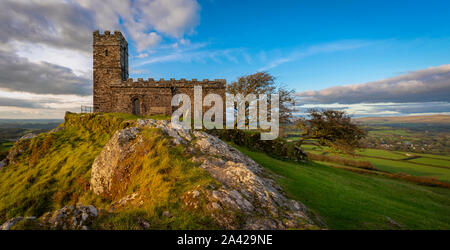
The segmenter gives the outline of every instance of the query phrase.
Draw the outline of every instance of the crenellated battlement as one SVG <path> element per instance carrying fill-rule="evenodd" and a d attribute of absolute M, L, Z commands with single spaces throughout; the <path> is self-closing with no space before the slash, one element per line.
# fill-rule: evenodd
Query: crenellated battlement
<path fill-rule="evenodd" d="M 119 36 L 123 37 L 122 33 L 120 32 L 122 31 L 115 30 L 112 34 L 111 31 L 107 30 L 106 29 L 102 35 L 99 30 L 97 30 L 93 32 L 95 38 L 96 37 L 112 37 Z"/>
<path fill-rule="evenodd" d="M 93 31 L 94 43 L 101 45 L 98 43 L 105 42 L 113 42 L 118 41 L 122 42 L 122 45 L 126 45 L 128 44 L 125 38 L 122 33 L 121 31 L 115 30 L 112 34 L 110 30 L 105 30 L 103 34 L 101 34 L 99 30 Z"/>
<path fill-rule="evenodd" d="M 226 84 L 226 79 L 213 79 L 215 80 L 204 79 L 200 81 L 196 79 L 187 80 L 183 78 L 178 80 L 172 78 L 167 80 L 167 79 L 162 78 L 158 80 L 152 79 L 154 78 L 149 78 L 145 80 L 142 78 L 135 79 L 131 78 L 126 79 L 128 80 L 117 83 L 113 83 L 109 86 L 114 87 L 124 88 L 129 87 L 160 87 L 164 88 L 173 87 L 182 87 L 191 88 L 196 85 L 200 85 L 205 87 L 214 88 L 225 88 Z"/>

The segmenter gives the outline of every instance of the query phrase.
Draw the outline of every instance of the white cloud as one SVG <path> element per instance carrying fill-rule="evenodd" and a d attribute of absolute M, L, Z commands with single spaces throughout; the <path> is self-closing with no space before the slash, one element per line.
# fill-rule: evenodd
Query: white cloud
<path fill-rule="evenodd" d="M 152 1 L 144 0 L 137 0 L 135 4 L 141 9 L 142 19 L 147 20 L 147 24 L 152 25 L 157 31 L 176 37 L 182 37 L 185 32 L 192 33 L 194 28 L 199 22 L 199 16 L 200 6 L 196 1 L 190 0 L 174 0 L 170 1 L 164 0 L 156 0 Z"/>
<path fill-rule="evenodd" d="M 21 41 L 35 44 L 40 43 L 55 47 L 81 50 L 89 52 L 91 48 L 90 43 L 93 29 L 110 30 L 122 29 L 135 43 L 139 51 L 156 45 L 162 41 L 164 35 L 177 38 L 183 43 L 183 36 L 192 33 L 199 22 L 200 7 L 196 0 L 105 0 L 101 1 L 93 0 L 72 0 L 28 1 L 4 0 L 0 9 L 0 42 Z"/>
<path fill-rule="evenodd" d="M 142 58 L 140 59 L 148 57 L 149 54 L 147 53 L 141 53 L 139 54 L 135 57 L 140 58 Z"/>
<path fill-rule="evenodd" d="M 378 103 L 366 103 L 344 104 L 337 103 L 323 104 L 299 104 L 295 107 L 298 111 L 295 115 L 305 115 L 307 110 L 313 108 L 343 110 L 355 117 L 372 116 L 402 116 L 406 115 L 429 114 L 448 114 L 450 109 L 450 103 L 446 102 L 414 102 L 406 103 L 384 102 Z"/>
<path fill-rule="evenodd" d="M 339 86 L 319 90 L 305 91 L 297 94 L 300 98 L 300 102 L 307 103 L 365 103 L 388 102 L 430 102 L 439 101 L 450 102 L 450 65 L 443 65 L 438 67 L 432 67 L 427 69 L 410 72 L 406 74 L 395 77 L 367 83 Z"/>
<path fill-rule="evenodd" d="M 174 62 L 201 62 L 205 63 L 208 60 L 212 60 L 218 63 L 222 63 L 222 59 L 236 63 L 239 63 L 235 55 L 240 53 L 241 55 L 242 49 L 231 49 L 215 50 L 211 50 L 205 49 L 207 50 L 191 51 L 186 51 L 182 50 L 173 52 L 167 55 L 155 56 L 137 63 L 133 66 L 139 67 L 140 66 L 157 63 Z"/>
<path fill-rule="evenodd" d="M 81 105 L 92 105 L 92 96 L 85 96 L 83 97 L 75 95 L 60 95 L 36 94 L 14 91 L 0 91 L 0 118 L 16 119 L 20 118 L 39 119 L 61 119 L 66 111 L 79 112 Z"/>
<path fill-rule="evenodd" d="M 17 52 L 16 54 L 21 57 L 27 58 L 30 62 L 37 63 L 45 62 L 69 68 L 78 76 L 83 76 L 87 78 L 91 78 L 92 70 L 92 57 L 91 53 L 85 53 L 74 50 L 68 49 L 62 49 L 51 47 L 47 45 L 35 44 L 19 42 L 13 42 L 13 46 Z"/>
<path fill-rule="evenodd" d="M 273 59 L 266 65 L 259 69 L 258 71 L 266 71 L 279 66 L 279 65 L 290 62 L 300 60 L 306 57 L 318 54 L 335 52 L 339 51 L 350 50 L 359 48 L 367 46 L 374 42 L 363 41 L 359 40 L 350 40 L 348 41 L 340 41 L 329 43 L 316 45 L 309 47 L 305 49 L 296 49 L 292 51 L 285 55 L 278 56 L 277 58 Z M 267 56 L 265 52 L 260 52 L 260 57 L 262 61 L 267 61 Z"/>
<path fill-rule="evenodd" d="M 312 108 L 319 108 L 344 110 L 355 116 L 397 116 L 419 114 L 445 114 L 449 113 L 450 107 L 450 65 L 443 65 L 416 71 L 390 78 L 367 83 L 339 86 L 319 90 L 305 91 L 297 94 L 297 108 L 302 111 Z"/>
<path fill-rule="evenodd" d="M 200 19 L 199 15 L 200 7 L 196 0 L 137 0 L 133 1 L 127 0 L 107 0 L 103 1 L 83 0 L 72 2 L 73 4 L 79 3 L 82 7 L 92 10 L 97 27 L 103 30 L 123 29 L 136 43 L 137 49 L 141 51 L 158 44 L 163 40 L 163 35 L 178 38 L 182 41 L 184 35 L 193 33 L 194 29 L 198 24 Z"/>

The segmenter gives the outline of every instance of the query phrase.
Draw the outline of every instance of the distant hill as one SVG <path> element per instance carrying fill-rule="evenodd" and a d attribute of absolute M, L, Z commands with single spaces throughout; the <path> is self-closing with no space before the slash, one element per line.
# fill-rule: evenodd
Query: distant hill
<path fill-rule="evenodd" d="M 64 122 L 64 120 L 60 119 L 0 119 L 0 128 L 12 128 L 33 129 L 52 129 L 56 127 L 60 124 Z"/>
<path fill-rule="evenodd" d="M 423 123 L 446 124 L 450 124 L 450 115 L 426 115 L 422 116 L 408 116 L 386 117 L 370 117 L 356 118 L 355 120 L 362 123 L 366 123 L 370 124 L 379 123 L 389 124 L 396 123 Z"/>

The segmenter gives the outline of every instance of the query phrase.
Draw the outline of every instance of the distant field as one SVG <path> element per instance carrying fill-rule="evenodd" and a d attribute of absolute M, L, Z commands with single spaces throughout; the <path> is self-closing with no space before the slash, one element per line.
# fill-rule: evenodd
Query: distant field
<path fill-rule="evenodd" d="M 449 161 L 450 161 L 450 156 L 439 155 L 427 154 L 418 153 L 414 153 L 415 155 L 422 156 L 428 158 L 439 159 L 443 159 Z"/>
<path fill-rule="evenodd" d="M 0 143 L 0 152 L 7 151 L 13 146 L 13 142 L 3 142 L 5 143 Z"/>
<path fill-rule="evenodd" d="M 279 160 L 262 153 L 250 151 L 241 147 L 236 147 L 241 151 L 249 156 L 267 169 L 276 174 L 276 179 L 291 198 L 299 200 L 323 219 L 330 229 L 450 229 L 450 189 L 423 186 L 399 180 L 373 175 L 362 174 L 333 167 L 319 163 L 298 163 Z"/>
<path fill-rule="evenodd" d="M 13 146 L 13 142 L 0 142 L 0 161 L 7 157 L 9 149 Z"/>
<path fill-rule="evenodd" d="M 364 149 L 357 152 L 357 156 L 353 157 L 344 155 L 338 155 L 345 158 L 364 161 L 368 161 L 374 165 L 378 169 L 392 173 L 405 173 L 416 176 L 425 177 L 431 177 L 443 181 L 450 182 L 450 158 L 445 156 L 439 156 L 427 154 L 420 154 L 374 149 Z M 328 151 L 328 148 L 324 147 L 320 148 L 313 145 L 305 145 L 301 147 L 307 152 L 318 154 L 335 154 Z"/>
<path fill-rule="evenodd" d="M 405 130 L 399 129 L 388 129 L 384 130 L 375 130 L 369 131 L 369 135 L 394 135 L 407 136 L 411 136 L 411 133 Z"/>
<path fill-rule="evenodd" d="M 450 115 L 429 115 L 425 116 L 409 116 L 387 117 L 372 117 L 356 118 L 355 120 L 359 122 L 368 123 L 383 123 L 387 124 L 392 123 L 441 123 L 450 124 Z"/>

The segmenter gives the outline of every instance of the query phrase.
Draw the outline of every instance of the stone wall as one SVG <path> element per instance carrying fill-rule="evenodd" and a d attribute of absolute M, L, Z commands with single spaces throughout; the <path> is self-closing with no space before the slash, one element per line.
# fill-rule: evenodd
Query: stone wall
<path fill-rule="evenodd" d="M 137 82 L 132 79 L 128 79 L 127 81 L 111 85 L 113 99 L 113 112 L 132 113 L 133 107 L 133 100 L 139 99 L 141 115 L 148 115 L 161 114 L 170 115 L 176 107 L 172 107 L 171 104 L 172 97 L 177 94 L 187 94 L 191 100 L 191 111 L 193 111 L 194 97 L 194 86 L 202 86 L 202 96 L 204 97 L 210 93 L 220 94 L 224 99 L 225 93 L 225 86 L 226 84 L 224 80 L 217 80 L 211 81 L 207 80 L 199 81 L 195 79 L 188 81 L 184 79 L 178 80 L 173 79 L 169 80 L 161 79 L 158 81 L 151 79 L 145 81 L 139 78 Z M 205 112 L 207 107 L 203 107 Z"/>

